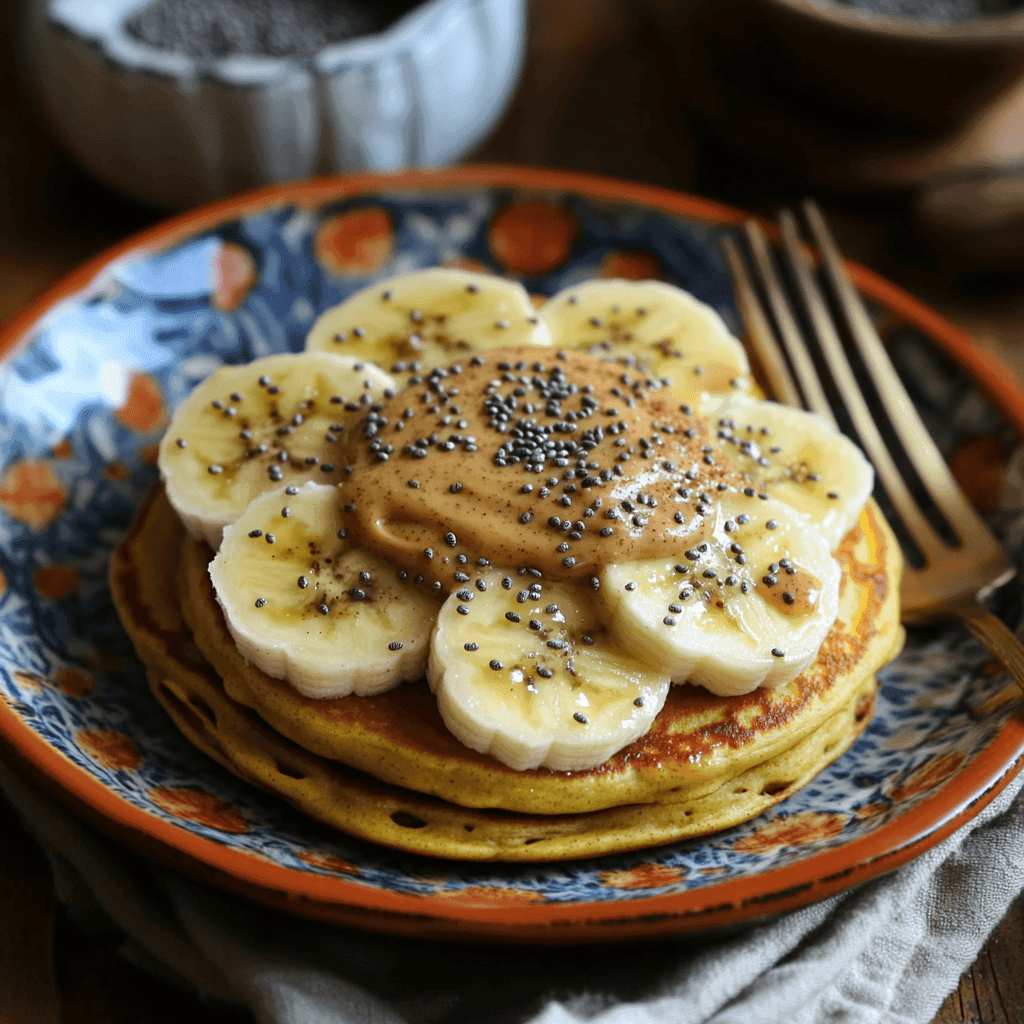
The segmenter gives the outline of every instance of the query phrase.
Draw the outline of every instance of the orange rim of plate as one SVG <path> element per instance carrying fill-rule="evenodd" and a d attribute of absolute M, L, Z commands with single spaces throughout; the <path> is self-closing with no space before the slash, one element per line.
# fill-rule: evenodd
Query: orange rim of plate
<path fill-rule="evenodd" d="M 18 767 L 101 830 L 164 865 L 278 909 L 309 918 L 388 933 L 442 939 L 556 943 L 648 939 L 717 928 L 787 911 L 835 894 L 907 863 L 975 817 L 1013 779 L 1024 757 L 1024 720 L 1019 712 L 1009 718 L 986 748 L 931 796 L 867 836 L 779 868 L 685 892 L 606 902 L 503 904 L 446 903 L 442 895 L 423 896 L 371 888 L 349 880 L 296 871 L 218 844 L 133 806 L 53 748 L 0 703 L 0 738 L 8 745 Z M 750 215 L 716 202 L 661 188 L 592 175 L 544 169 L 485 165 L 387 175 L 361 174 L 278 185 L 219 201 L 162 222 L 93 258 L 34 301 L 0 333 L 0 354 L 9 355 L 27 342 L 41 317 L 57 304 L 84 292 L 113 261 L 157 251 L 227 220 L 286 202 L 317 206 L 331 200 L 403 189 L 508 188 L 526 193 L 573 194 L 589 199 L 632 204 L 669 214 L 727 225 L 741 225 Z M 969 337 L 908 293 L 856 263 L 846 262 L 856 287 L 932 339 L 964 369 L 1024 435 L 1024 393 L 1013 372 L 1000 360 L 978 349 Z"/>

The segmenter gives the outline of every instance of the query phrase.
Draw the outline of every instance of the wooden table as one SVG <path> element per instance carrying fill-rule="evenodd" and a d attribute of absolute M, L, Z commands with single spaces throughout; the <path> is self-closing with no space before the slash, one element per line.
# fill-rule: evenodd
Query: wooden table
<path fill-rule="evenodd" d="M 532 0 L 528 63 L 519 93 L 502 125 L 474 157 L 481 160 L 538 164 L 598 172 L 701 193 L 767 214 L 802 197 L 800 185 L 723 153 L 693 126 L 679 97 L 685 92 L 663 70 L 667 63 L 661 41 L 639 23 L 628 0 Z M 203 1007 L 193 997 L 134 968 L 117 955 L 118 935 L 88 935 L 66 919 L 56 902 L 48 865 L 31 840 L 9 816 L 0 843 L 0 1022 L 137 1022 L 141 1024 L 245 1020 L 248 1015 Z M 13 46 L 13 5 L 0 5 L 0 78 L 6 99 L 0 107 L 0 323 L 86 258 L 159 219 L 160 214 L 122 200 L 80 173 L 50 138 L 18 75 Z M 955 264 L 938 265 L 907 238 L 904 206 L 858 207 L 826 203 L 844 251 L 890 277 L 941 311 L 984 345 L 1004 355 L 1024 377 L 1024 281 L 987 282 L 983 291 L 969 289 Z M 1018 899 L 935 1018 L 936 1024 L 1024 1022 L 1024 900 Z"/>

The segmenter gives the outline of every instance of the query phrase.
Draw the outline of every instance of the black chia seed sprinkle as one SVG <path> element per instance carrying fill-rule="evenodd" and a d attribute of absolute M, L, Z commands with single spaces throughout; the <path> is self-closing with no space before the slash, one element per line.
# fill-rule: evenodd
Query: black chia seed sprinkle
<path fill-rule="evenodd" d="M 157 0 L 125 23 L 129 36 L 157 49 L 174 51 L 199 59 L 217 58 L 235 54 L 249 54 L 274 57 L 309 57 L 327 45 L 380 31 L 413 5 L 407 2 L 375 4 L 341 3 L 334 0 L 176 0 Z"/>

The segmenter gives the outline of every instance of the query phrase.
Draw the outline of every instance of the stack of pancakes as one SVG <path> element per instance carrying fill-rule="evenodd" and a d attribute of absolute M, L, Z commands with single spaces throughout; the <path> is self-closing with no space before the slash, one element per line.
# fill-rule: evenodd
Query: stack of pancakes
<path fill-rule="evenodd" d="M 801 787 L 846 750 L 868 723 L 875 696 L 875 672 L 896 654 L 903 640 L 898 603 L 900 552 L 877 507 L 870 502 L 836 554 L 844 570 L 839 617 L 811 668 L 781 688 L 725 698 L 690 685 L 673 687 L 650 732 L 596 768 L 570 773 L 539 769 L 518 772 L 461 745 L 445 728 L 425 680 L 375 696 L 311 700 L 244 661 L 229 635 L 206 569 L 213 552 L 186 534 L 159 487 L 148 498 L 112 561 L 111 584 L 116 607 L 146 669 L 154 694 L 190 742 L 236 774 L 282 797 L 304 813 L 351 835 L 410 852 L 464 860 L 553 861 L 639 849 L 722 830 L 757 815 Z"/>

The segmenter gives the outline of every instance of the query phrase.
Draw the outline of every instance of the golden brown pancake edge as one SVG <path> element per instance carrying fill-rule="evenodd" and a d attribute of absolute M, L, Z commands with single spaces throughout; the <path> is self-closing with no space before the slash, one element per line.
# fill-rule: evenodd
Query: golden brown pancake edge
<path fill-rule="evenodd" d="M 562 774 L 542 769 L 519 773 L 462 746 L 445 730 L 426 685 L 407 685 L 374 698 L 350 697 L 314 702 L 247 664 L 231 642 L 205 572 L 209 551 L 184 536 L 159 489 L 141 510 L 136 525 L 114 558 L 111 584 L 120 610 L 143 661 L 170 678 L 198 660 L 189 630 L 172 628 L 181 615 L 195 631 L 195 643 L 212 665 L 208 678 L 222 678 L 225 697 L 255 710 L 273 731 L 317 757 L 343 762 L 386 783 L 465 807 L 500 808 L 526 814 L 582 814 L 629 804 L 684 803 L 718 793 L 727 782 L 800 748 L 815 772 L 825 765 L 802 744 L 845 710 L 879 667 L 898 651 L 903 636 L 898 617 L 898 547 L 876 507 L 870 506 L 843 545 L 844 583 L 840 622 L 827 639 L 817 663 L 802 676 L 776 691 L 760 690 L 740 698 L 721 698 L 691 686 L 675 687 L 651 732 L 595 770 Z M 856 730 L 848 723 L 849 736 L 831 747 L 831 761 L 851 742 Z M 179 563 L 177 593 L 173 583 L 175 562 Z"/>

